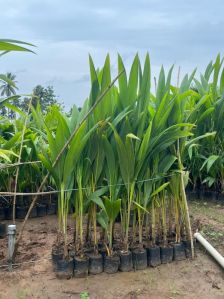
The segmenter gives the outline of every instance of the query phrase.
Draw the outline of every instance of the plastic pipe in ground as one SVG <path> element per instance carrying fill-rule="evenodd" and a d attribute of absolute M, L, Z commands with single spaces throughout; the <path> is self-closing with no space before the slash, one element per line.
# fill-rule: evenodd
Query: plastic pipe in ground
<path fill-rule="evenodd" d="M 8 259 L 9 267 L 9 271 L 12 271 L 12 259 L 14 251 L 15 243 L 16 229 L 16 225 L 8 225 Z"/>
<path fill-rule="evenodd" d="M 194 236 L 197 240 L 198 241 L 204 246 L 204 247 L 212 256 L 220 265 L 224 270 L 224 258 L 209 242 L 199 233 L 197 231 L 194 235 Z"/>

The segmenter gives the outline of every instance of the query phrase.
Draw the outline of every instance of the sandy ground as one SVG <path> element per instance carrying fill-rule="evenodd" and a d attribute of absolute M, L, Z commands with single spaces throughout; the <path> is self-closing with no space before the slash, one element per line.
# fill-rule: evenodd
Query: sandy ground
<path fill-rule="evenodd" d="M 196 252 L 198 256 L 193 260 L 188 260 L 160 266 L 156 268 L 147 268 L 146 270 L 127 273 L 118 273 L 111 275 L 103 273 L 96 276 L 90 276 L 85 279 L 58 280 L 53 272 L 50 257 L 51 246 L 55 239 L 57 221 L 55 215 L 42 218 L 29 220 L 29 226 L 27 226 L 23 241 L 17 258 L 18 263 L 35 259 L 37 262 L 24 264 L 16 267 L 13 272 L 9 272 L 4 268 L 0 268 L 0 299 L 5 299 L 52 298 L 56 299 L 63 298 L 80 298 L 81 294 L 88 293 L 90 299 L 127 299 L 138 299 L 183 298 L 224 299 L 224 271 L 205 253 L 203 249 L 197 248 Z M 193 218 L 199 225 L 201 230 L 217 249 L 224 255 L 224 206 L 217 202 L 210 203 L 201 201 L 199 202 L 190 202 L 191 213 Z M 4 264 L 6 252 L 6 238 L 0 241 L 0 265 Z"/>

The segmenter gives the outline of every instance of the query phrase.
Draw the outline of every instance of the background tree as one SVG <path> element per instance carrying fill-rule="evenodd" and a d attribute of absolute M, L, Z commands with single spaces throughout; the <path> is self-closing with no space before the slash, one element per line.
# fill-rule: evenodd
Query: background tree
<path fill-rule="evenodd" d="M 7 72 L 5 76 L 7 79 L 7 81 L 2 81 L 1 79 L 1 84 L 0 88 L 1 92 L 1 96 L 6 96 L 8 97 L 12 95 L 15 95 L 18 88 L 16 85 L 17 81 L 16 80 L 16 75 L 11 73 L 12 72 Z"/>
<path fill-rule="evenodd" d="M 9 97 L 13 95 L 16 95 L 16 90 L 18 90 L 18 88 L 16 85 L 17 81 L 16 80 L 16 75 L 10 72 L 7 72 L 4 76 L 4 80 L 0 80 L 0 95 L 3 97 Z M 8 110 L 8 117 L 11 118 L 15 118 L 15 112 L 9 109 Z M 1 110 L 1 115 L 5 115 L 7 114 L 7 110 L 4 106 Z M 17 106 L 19 102 L 17 101 L 19 100 L 15 100 L 14 99 L 13 104 Z"/>
<path fill-rule="evenodd" d="M 59 102 L 59 100 L 57 96 L 56 97 L 55 92 L 52 86 L 42 87 L 44 86 L 38 85 L 33 89 L 32 105 L 35 107 L 36 107 L 38 102 L 39 102 L 41 109 L 41 111 L 45 114 L 47 113 L 49 106 L 56 105 L 58 105 L 63 111 L 63 104 Z M 19 105 L 19 106 L 23 111 L 27 110 L 28 104 L 30 100 L 30 98 L 26 97 Z"/>

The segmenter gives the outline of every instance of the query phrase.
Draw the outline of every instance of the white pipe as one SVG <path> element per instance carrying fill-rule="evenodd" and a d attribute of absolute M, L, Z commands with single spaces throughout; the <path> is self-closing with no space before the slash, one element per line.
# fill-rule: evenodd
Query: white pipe
<path fill-rule="evenodd" d="M 200 233 L 196 232 L 194 235 L 194 236 L 205 248 L 212 256 L 220 265 L 224 270 L 224 257 L 209 243 Z"/>
<path fill-rule="evenodd" d="M 16 225 L 8 225 L 8 259 L 9 267 L 9 271 L 12 271 L 12 257 L 14 252 L 15 244 L 16 229 Z"/>

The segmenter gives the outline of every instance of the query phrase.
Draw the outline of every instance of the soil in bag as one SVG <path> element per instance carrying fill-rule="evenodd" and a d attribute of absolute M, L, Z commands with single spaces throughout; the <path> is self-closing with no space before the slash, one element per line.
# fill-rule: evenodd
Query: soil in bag
<path fill-rule="evenodd" d="M 4 210 L 5 214 L 5 219 L 8 220 L 12 220 L 13 216 L 13 207 L 12 206 L 8 206 L 7 208 L 6 206 Z"/>
<path fill-rule="evenodd" d="M 57 207 L 56 203 L 49 203 L 47 206 L 47 214 L 49 215 L 53 215 L 57 213 Z"/>
<path fill-rule="evenodd" d="M 24 207 L 26 206 L 22 207 L 18 206 L 17 208 L 16 206 L 16 218 L 19 219 L 23 219 L 25 218 L 28 211 L 29 207 Z M 37 217 L 37 212 L 36 207 L 33 207 L 33 208 L 30 213 L 29 218 L 33 218 Z M 13 212 L 9 210 L 9 211 L 6 212 L 11 213 Z M 8 216 L 10 217 L 10 213 Z"/>
<path fill-rule="evenodd" d="M 173 247 L 171 246 L 162 246 L 164 247 L 160 247 L 160 253 L 161 263 L 163 264 L 172 262 L 173 258 Z"/>
<path fill-rule="evenodd" d="M 23 205 L 26 207 L 27 211 L 29 210 L 31 203 L 32 205 L 33 197 L 31 196 L 26 196 L 25 201 L 23 198 Z M 36 206 L 35 204 L 31 211 L 29 217 L 30 218 L 36 218 L 37 216 L 37 211 Z M 29 191 L 30 190 L 26 191 L 29 192 Z"/>
<path fill-rule="evenodd" d="M 218 200 L 220 201 L 224 201 L 224 194 L 223 193 L 219 193 L 217 197 Z"/>
<path fill-rule="evenodd" d="M 52 251 L 52 263 L 55 270 L 56 268 L 56 264 L 57 266 L 58 261 L 63 259 L 63 249 L 61 248 L 62 249 L 58 248 L 53 248 Z"/>
<path fill-rule="evenodd" d="M 185 248 L 184 244 L 182 243 L 177 243 L 179 244 L 174 244 L 173 248 L 174 252 L 174 260 L 178 261 L 186 259 Z"/>
<path fill-rule="evenodd" d="M 73 275 L 73 259 L 61 259 L 57 261 L 56 268 L 56 274 L 57 278 L 62 279 L 68 279 L 72 277 Z"/>
<path fill-rule="evenodd" d="M 218 193 L 213 191 L 207 190 L 208 191 L 203 191 L 201 194 L 201 198 L 204 199 L 209 200 L 213 200 L 215 201 L 218 197 Z"/>
<path fill-rule="evenodd" d="M 4 238 L 6 235 L 6 224 L 0 223 L 0 238 Z"/>
<path fill-rule="evenodd" d="M 156 247 L 149 247 L 145 250 L 147 250 L 147 256 L 148 266 L 155 267 L 156 267 L 161 264 L 160 251 L 160 247 L 158 246 L 154 246 Z"/>
<path fill-rule="evenodd" d="M 120 251 L 120 263 L 119 270 L 123 272 L 127 272 L 133 270 L 132 254 L 131 251 Z"/>
<path fill-rule="evenodd" d="M 111 256 L 105 256 L 104 261 L 104 272 L 109 273 L 107 274 L 112 274 L 117 272 L 119 267 L 120 261 L 120 260 L 119 256 L 115 255 Z"/>
<path fill-rule="evenodd" d="M 133 250 L 132 254 L 133 264 L 134 270 L 142 270 L 147 268 L 147 253 L 145 249 L 143 248 L 140 248 Z"/>
<path fill-rule="evenodd" d="M 27 213 L 28 209 L 26 207 L 22 206 L 17 206 L 16 209 L 16 218 L 19 219 L 24 219 Z"/>
<path fill-rule="evenodd" d="M 46 216 L 46 205 L 44 204 L 39 204 L 37 207 L 37 217 L 41 217 Z"/>
<path fill-rule="evenodd" d="M 36 206 L 34 206 L 31 211 L 29 218 L 36 218 L 37 216 L 37 210 Z"/>
<path fill-rule="evenodd" d="M 87 257 L 80 257 L 76 256 L 75 258 L 74 256 L 74 276 L 78 278 L 88 277 L 89 265 L 89 258 Z"/>
<path fill-rule="evenodd" d="M 195 190 L 188 193 L 188 200 L 196 200 L 200 199 L 200 191 L 199 190 Z"/>
<path fill-rule="evenodd" d="M 98 274 L 103 272 L 103 256 L 100 254 L 89 254 L 89 273 L 92 274 Z"/>
<path fill-rule="evenodd" d="M 191 258 L 192 257 L 191 250 L 191 242 L 187 240 L 183 241 L 183 246 L 184 244 L 186 258 Z"/>
<path fill-rule="evenodd" d="M 5 220 L 5 214 L 4 207 L 0 207 L 0 220 Z"/>
<path fill-rule="evenodd" d="M 107 251 L 105 247 L 100 247 L 102 248 L 99 248 L 98 252 L 102 255 L 103 259 L 104 260 L 107 254 Z"/>

